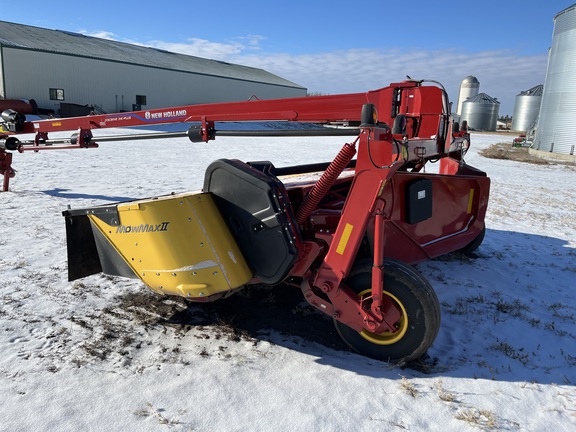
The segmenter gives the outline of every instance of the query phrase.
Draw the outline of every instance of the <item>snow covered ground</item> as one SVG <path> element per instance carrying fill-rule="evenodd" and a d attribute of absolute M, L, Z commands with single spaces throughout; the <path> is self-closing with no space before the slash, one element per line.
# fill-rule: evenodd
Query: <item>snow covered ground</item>
<path fill-rule="evenodd" d="M 402 369 L 348 352 L 336 336 L 331 321 L 310 310 L 297 290 L 289 287 L 255 288 L 209 305 L 187 305 L 182 299 L 158 297 L 138 282 L 99 275 L 68 283 L 63 210 L 201 188 L 205 166 L 220 157 L 254 160 L 269 159 L 278 166 L 331 160 L 346 138 L 220 138 L 207 144 L 193 144 L 184 139 L 104 143 L 97 149 L 14 154 L 14 168 L 18 170 L 8 193 L 0 193 L 0 430 L 5 431 L 301 431 L 379 431 L 384 430 L 441 431 L 572 431 L 576 426 L 576 168 L 560 165 L 535 165 L 480 157 L 477 150 L 510 138 L 495 134 L 473 134 L 468 163 L 486 171 L 492 179 L 486 238 L 474 259 L 446 257 L 417 266 L 435 288 L 442 306 L 442 325 L 425 370 Z"/>

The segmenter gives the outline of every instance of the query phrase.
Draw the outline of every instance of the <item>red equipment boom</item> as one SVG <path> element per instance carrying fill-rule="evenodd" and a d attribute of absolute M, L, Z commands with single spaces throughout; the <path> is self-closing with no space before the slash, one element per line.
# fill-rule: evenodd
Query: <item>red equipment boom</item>
<path fill-rule="evenodd" d="M 98 129 L 152 125 L 156 124 L 198 122 L 201 126 L 193 126 L 186 133 L 193 142 L 214 139 L 214 122 L 227 122 L 271 120 L 325 124 L 330 123 L 340 123 L 359 124 L 362 106 L 371 103 L 379 115 L 379 122 L 391 125 L 399 114 L 405 118 L 408 135 L 428 137 L 438 132 L 439 113 L 443 113 L 440 125 L 446 133 L 448 118 L 445 92 L 437 87 L 421 87 L 421 82 L 406 81 L 381 89 L 364 93 L 297 98 L 194 105 L 158 109 L 70 118 L 27 121 L 25 115 L 9 109 L 2 113 L 0 125 L 0 173 L 4 175 L 4 191 L 8 190 L 9 178 L 14 176 L 11 151 L 23 152 L 28 151 L 94 148 L 99 147 L 91 131 Z M 184 133 L 134 135 L 119 137 L 97 137 L 100 142 L 136 138 L 145 139 L 180 136 Z M 439 136 L 436 143 L 422 141 L 418 147 L 427 147 L 417 150 L 430 155 L 446 152 Z M 69 139 L 49 140 L 49 132 L 74 131 Z M 34 134 L 33 140 L 20 141 L 16 135 Z"/>

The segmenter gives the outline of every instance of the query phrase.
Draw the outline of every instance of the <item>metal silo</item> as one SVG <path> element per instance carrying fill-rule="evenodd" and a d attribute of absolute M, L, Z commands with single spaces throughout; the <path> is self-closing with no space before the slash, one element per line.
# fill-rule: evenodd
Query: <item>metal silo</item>
<path fill-rule="evenodd" d="M 542 100 L 543 89 L 543 85 L 539 85 L 522 92 L 516 96 L 511 129 L 517 131 L 526 132 L 533 128 L 538 117 L 539 112 Z"/>
<path fill-rule="evenodd" d="M 500 103 L 495 99 L 484 93 L 480 93 L 475 96 L 469 98 L 462 103 L 462 112 L 460 118 L 460 122 L 467 121 L 468 123 L 468 127 L 475 130 L 491 131 L 495 131 L 496 128 Z"/>
<path fill-rule="evenodd" d="M 458 102 L 457 107 L 456 114 L 461 115 L 463 102 L 468 98 L 476 96 L 479 92 L 479 88 L 480 84 L 477 78 L 473 76 L 466 76 L 461 83 L 458 98 Z"/>
<path fill-rule="evenodd" d="M 533 149 L 544 151 L 567 154 L 575 154 L 576 119 L 576 3 L 570 7 L 558 13 L 554 18 L 554 27 L 551 47 L 549 51 L 548 64 L 537 128 L 534 139 Z"/>

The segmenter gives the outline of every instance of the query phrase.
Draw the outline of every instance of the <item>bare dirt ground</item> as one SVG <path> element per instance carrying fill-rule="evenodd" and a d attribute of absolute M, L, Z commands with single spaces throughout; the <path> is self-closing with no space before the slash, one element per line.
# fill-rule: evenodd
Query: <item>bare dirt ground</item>
<path fill-rule="evenodd" d="M 513 147 L 511 142 L 500 142 L 480 151 L 479 154 L 487 158 L 509 160 L 541 165 L 562 165 L 576 167 L 576 163 L 568 161 L 549 160 L 530 154 L 527 147 Z"/>

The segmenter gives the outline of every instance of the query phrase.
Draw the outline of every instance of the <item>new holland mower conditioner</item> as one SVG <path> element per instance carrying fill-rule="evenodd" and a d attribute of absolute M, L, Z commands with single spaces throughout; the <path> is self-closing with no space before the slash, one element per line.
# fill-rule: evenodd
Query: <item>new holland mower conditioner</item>
<path fill-rule="evenodd" d="M 229 296 L 247 284 L 261 284 L 277 290 L 285 288 L 287 283 L 300 286 L 304 299 L 317 310 L 331 317 L 342 339 L 357 353 L 385 361 L 406 362 L 420 358 L 434 341 L 440 326 L 440 304 L 429 282 L 411 265 L 455 251 L 471 252 L 482 243 L 490 182 L 485 173 L 466 164 L 463 158 L 471 142 L 466 126 L 452 122 L 447 93 L 439 83 L 409 80 L 367 93 L 198 105 L 125 113 L 28 122 L 17 115 L 7 116 L 0 130 L 0 161 L 6 190 L 12 172 L 10 151 L 40 150 L 49 144 L 51 149 L 97 147 L 96 141 L 135 139 L 134 135 L 94 138 L 93 129 L 168 123 L 193 123 L 186 132 L 144 134 L 138 139 L 186 136 L 194 143 L 207 142 L 221 136 L 281 136 L 330 136 L 344 144 L 331 162 L 312 161 L 307 165 L 276 167 L 272 161 L 215 160 L 206 170 L 202 190 L 65 211 L 70 281 L 96 273 L 139 278 L 158 294 L 181 296 L 191 301 L 206 302 Z M 215 122 L 243 122 L 270 121 L 313 123 L 320 127 L 245 131 L 217 130 Z M 48 132 L 75 130 L 69 141 L 48 140 Z M 438 174 L 426 173 L 424 167 L 431 162 L 439 163 Z M 36 133 L 34 141 L 19 141 L 14 135 Z"/>

